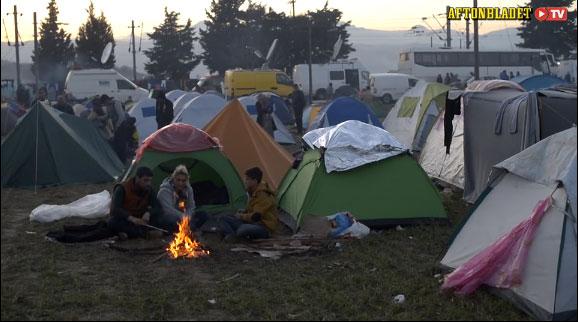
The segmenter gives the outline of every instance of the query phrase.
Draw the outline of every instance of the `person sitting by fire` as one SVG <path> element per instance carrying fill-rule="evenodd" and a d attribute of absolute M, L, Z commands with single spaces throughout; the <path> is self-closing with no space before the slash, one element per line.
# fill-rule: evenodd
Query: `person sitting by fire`
<path fill-rule="evenodd" d="M 162 215 L 162 210 L 157 200 L 155 191 L 152 186 L 153 171 L 147 167 L 139 167 L 134 177 L 125 182 L 115 186 L 111 203 L 110 217 L 108 221 L 108 227 L 122 239 L 133 238 L 160 238 L 162 235 L 162 231 L 153 229 L 148 223 Z"/>
<path fill-rule="evenodd" d="M 157 198 L 163 210 L 163 214 L 157 223 L 159 227 L 163 228 L 171 232 L 176 232 L 178 229 L 178 223 L 182 220 L 183 216 L 190 216 L 190 228 L 194 231 L 199 229 L 207 219 L 208 215 L 204 212 L 200 211 L 195 211 L 195 206 L 194 193 L 189 181 L 189 174 L 185 165 L 178 165 L 173 172 L 171 176 L 164 179 L 159 189 Z"/>
<path fill-rule="evenodd" d="M 279 223 L 275 195 L 273 191 L 268 187 L 267 183 L 262 181 L 263 174 L 260 168 L 254 167 L 245 171 L 245 183 L 246 189 L 250 197 L 246 210 L 232 215 L 225 216 L 221 218 L 221 226 L 224 236 L 224 241 L 229 241 L 236 237 L 240 238 L 253 239 L 270 238 L 272 234 L 276 232 Z"/>

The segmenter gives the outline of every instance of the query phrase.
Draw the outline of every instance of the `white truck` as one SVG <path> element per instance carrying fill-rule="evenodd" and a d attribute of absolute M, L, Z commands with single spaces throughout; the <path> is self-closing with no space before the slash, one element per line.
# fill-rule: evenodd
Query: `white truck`
<path fill-rule="evenodd" d="M 363 89 L 369 87 L 369 72 L 359 60 L 354 59 L 335 61 L 325 64 L 312 64 L 312 94 L 317 99 L 323 99 L 327 98 L 327 89 L 331 83 L 334 92 L 341 87 L 347 85 L 352 87 L 357 90 Z M 309 93 L 309 64 L 299 64 L 294 66 L 292 78 L 294 83 L 298 85 L 307 96 Z"/>
<path fill-rule="evenodd" d="M 370 75 L 370 88 L 372 96 L 376 98 L 380 98 L 385 104 L 390 104 L 399 99 L 406 91 L 415 86 L 419 79 L 409 75 L 397 73 L 378 73 Z"/>
<path fill-rule="evenodd" d="M 148 96 L 148 92 L 146 89 L 139 87 L 122 75 L 113 69 L 85 69 L 83 70 L 71 70 L 68 74 L 65 83 L 65 92 L 71 94 L 77 99 L 83 99 L 97 95 L 101 95 L 105 94 L 115 98 L 125 103 L 129 98 L 136 102 Z"/>

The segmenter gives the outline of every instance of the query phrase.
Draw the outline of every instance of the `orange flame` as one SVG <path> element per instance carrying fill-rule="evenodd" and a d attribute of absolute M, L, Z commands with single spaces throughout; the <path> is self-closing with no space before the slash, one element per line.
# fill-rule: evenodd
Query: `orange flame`
<path fill-rule="evenodd" d="M 178 223 L 179 229 L 178 233 L 175 233 L 173 241 L 169 245 L 169 246 L 166 250 L 168 251 L 170 256 L 174 259 L 180 257 L 184 257 L 191 258 L 204 256 L 209 255 L 209 251 L 202 249 L 201 244 L 194 239 L 191 230 L 190 232 L 189 220 L 189 216 L 183 216 L 182 220 Z"/>

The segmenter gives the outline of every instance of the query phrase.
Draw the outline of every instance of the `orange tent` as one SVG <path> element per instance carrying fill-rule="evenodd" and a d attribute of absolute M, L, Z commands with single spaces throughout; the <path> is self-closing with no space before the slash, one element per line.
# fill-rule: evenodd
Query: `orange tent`
<path fill-rule="evenodd" d="M 276 190 L 286 173 L 292 165 L 293 161 L 291 154 L 278 144 L 262 129 L 260 125 L 253 120 L 246 110 L 236 98 L 226 105 L 222 111 L 208 124 L 205 126 L 204 131 L 213 137 L 217 137 L 223 149 L 223 153 L 231 160 L 241 177 L 247 169 L 258 166 L 263 172 L 263 179 L 268 183 L 271 188 Z"/>

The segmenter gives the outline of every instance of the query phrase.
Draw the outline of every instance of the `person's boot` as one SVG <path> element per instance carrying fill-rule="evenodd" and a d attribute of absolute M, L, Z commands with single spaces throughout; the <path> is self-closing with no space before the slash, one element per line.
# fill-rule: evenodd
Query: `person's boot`
<path fill-rule="evenodd" d="M 151 230 L 146 233 L 146 235 L 147 239 L 152 240 L 158 239 L 162 238 L 163 234 L 163 232 L 156 230 Z"/>

